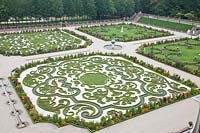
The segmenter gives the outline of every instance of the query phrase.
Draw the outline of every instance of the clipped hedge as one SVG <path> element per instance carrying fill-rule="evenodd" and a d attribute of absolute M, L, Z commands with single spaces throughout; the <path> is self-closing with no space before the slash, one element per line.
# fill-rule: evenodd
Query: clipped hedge
<path fill-rule="evenodd" d="M 67 56 L 63 57 L 53 58 L 49 58 L 45 60 L 41 61 L 32 62 L 20 67 L 20 68 L 16 69 L 15 73 L 11 75 L 10 80 L 17 93 L 24 105 L 33 122 L 36 123 L 41 122 L 45 122 L 52 123 L 59 127 L 66 126 L 64 125 L 70 124 L 80 128 L 85 128 L 89 130 L 90 132 L 94 132 L 113 125 L 143 114 L 168 105 L 193 96 L 200 94 L 200 90 L 198 89 L 196 84 L 188 80 L 181 79 L 180 76 L 176 75 L 170 75 L 169 72 L 168 72 L 161 68 L 155 68 L 151 65 L 147 64 L 144 62 L 139 60 L 135 57 L 119 54 L 113 54 L 93 53 L 90 53 L 86 54 L 80 54 Z M 24 91 L 21 85 L 18 81 L 18 79 L 21 73 L 25 70 L 38 65 L 41 64 L 48 63 L 56 61 L 60 61 L 68 59 L 71 59 L 84 56 L 89 56 L 93 55 L 97 55 L 116 56 L 124 57 L 124 58 L 132 61 L 144 67 L 157 72 L 165 76 L 175 80 L 190 87 L 191 87 L 191 91 L 186 92 L 174 95 L 171 97 L 164 97 L 159 99 L 155 99 L 148 104 L 144 103 L 143 105 L 138 107 L 134 107 L 129 110 L 127 110 L 125 114 L 120 113 L 122 112 L 112 114 L 112 117 L 108 116 L 104 117 L 102 117 L 100 122 L 85 122 L 85 120 L 78 117 L 74 118 L 73 117 L 69 117 L 64 119 L 59 118 L 56 114 L 52 116 L 43 116 L 38 113 L 29 98 Z"/>

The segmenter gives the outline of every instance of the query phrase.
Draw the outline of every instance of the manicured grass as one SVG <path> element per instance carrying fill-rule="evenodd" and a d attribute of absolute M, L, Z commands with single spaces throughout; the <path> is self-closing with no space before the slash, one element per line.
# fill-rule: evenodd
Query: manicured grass
<path fill-rule="evenodd" d="M 139 50 L 139 53 L 143 54 L 152 58 L 171 65 L 182 69 L 194 74 L 198 75 L 198 71 L 200 71 L 200 42 L 198 39 L 194 40 L 190 39 L 185 39 L 179 41 L 173 42 L 159 43 L 155 45 L 141 47 Z"/>
<path fill-rule="evenodd" d="M 79 79 L 83 82 L 82 83 L 89 85 L 102 85 L 106 84 L 106 83 L 108 80 L 107 76 L 103 74 L 99 73 L 88 73 L 86 74 L 85 74 Z"/>
<path fill-rule="evenodd" d="M 29 32 L 20 33 L 8 34 L 0 34 L 0 54 L 9 55 L 22 55 L 24 56 L 38 54 L 52 52 L 74 49 L 85 47 L 87 46 L 86 41 L 69 33 L 65 30 L 49 30 L 49 31 Z"/>
<path fill-rule="evenodd" d="M 77 29 L 79 30 L 86 33 L 96 37 L 107 41 L 111 41 L 113 39 L 118 40 L 116 41 L 126 42 L 130 41 L 146 39 L 159 37 L 166 36 L 170 35 L 170 33 L 162 31 L 155 30 L 150 28 L 143 27 L 132 24 L 121 24 L 117 25 L 106 25 L 87 27 L 81 27 Z"/>
<path fill-rule="evenodd" d="M 187 31 L 192 29 L 192 28 L 196 26 L 192 25 L 186 24 L 174 22 L 162 20 L 151 18 L 143 17 L 138 21 L 141 23 L 147 24 L 151 25 L 165 28 L 179 31 L 187 32 Z"/>

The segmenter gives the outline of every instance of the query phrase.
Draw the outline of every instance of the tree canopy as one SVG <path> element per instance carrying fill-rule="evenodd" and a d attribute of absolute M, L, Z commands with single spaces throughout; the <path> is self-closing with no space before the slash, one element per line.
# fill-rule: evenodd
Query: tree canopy
<path fill-rule="evenodd" d="M 27 17 L 42 18 L 54 17 L 58 18 L 63 16 L 74 17 L 80 17 L 85 16 L 91 18 L 98 18 L 96 19 L 102 18 L 111 17 L 109 18 L 116 17 L 124 17 L 133 15 L 136 12 L 143 11 L 141 12 L 160 15 L 171 16 L 181 18 L 192 19 L 196 19 L 200 17 L 200 0 L 143 0 L 0 0 L 0 21 L 6 21 L 10 18 L 23 18 Z"/>

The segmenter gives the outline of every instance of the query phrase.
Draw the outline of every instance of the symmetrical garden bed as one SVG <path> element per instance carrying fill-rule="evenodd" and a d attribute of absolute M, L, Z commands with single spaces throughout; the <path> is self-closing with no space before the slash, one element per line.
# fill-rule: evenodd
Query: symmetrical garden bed
<path fill-rule="evenodd" d="M 164 42 L 160 42 L 156 44 L 148 44 L 144 45 L 139 48 L 138 53 L 142 54 L 149 57 L 159 61 L 170 65 L 186 71 L 193 74 L 200 76 L 200 40 L 198 39 L 181 39 L 183 40 L 179 40 Z"/>
<path fill-rule="evenodd" d="M 160 31 L 153 29 L 136 25 L 132 24 L 120 24 L 116 25 L 104 25 L 94 26 L 90 27 L 90 26 L 76 28 L 79 30 L 86 33 L 96 37 L 102 39 L 106 41 L 110 41 L 113 39 L 117 40 L 118 41 L 125 42 L 139 40 L 153 38 L 165 36 L 167 36 L 172 35 L 169 33 L 164 31 Z"/>
<path fill-rule="evenodd" d="M 49 122 L 54 123 L 59 126 L 63 126 L 69 123 L 78 127 L 87 128 L 92 132 L 131 118 L 138 115 L 169 104 L 191 96 L 197 94 L 196 85 L 189 81 L 183 81 L 177 76 L 171 76 L 166 72 L 159 68 L 154 69 L 153 67 L 142 62 L 133 57 L 122 56 L 117 55 L 113 56 L 95 55 L 80 55 L 54 59 L 50 59 L 40 62 L 31 63 L 17 70 L 16 73 L 12 75 L 11 80 L 16 89 L 17 92 L 33 120 L 35 122 Z M 183 83 L 176 82 L 178 81 Z"/>
<path fill-rule="evenodd" d="M 23 56 L 39 54 L 44 53 L 60 51 L 75 49 L 80 48 L 84 48 L 91 44 L 91 41 L 84 37 L 76 34 L 73 32 L 65 30 L 60 30 L 56 29 L 58 30 L 49 30 L 33 32 L 32 31 L 28 32 L 28 31 L 20 33 L 12 33 L 14 34 L 9 33 L 1 34 L 0 37 L 0 54 L 9 55 L 23 55 Z"/>
<path fill-rule="evenodd" d="M 194 27 L 196 26 L 192 25 L 182 23 L 174 22 L 173 22 L 165 20 L 161 20 L 153 18 L 143 17 L 138 21 L 141 23 L 147 24 L 155 26 L 157 26 L 170 29 L 175 30 L 186 32 L 189 30 L 190 30 Z"/>

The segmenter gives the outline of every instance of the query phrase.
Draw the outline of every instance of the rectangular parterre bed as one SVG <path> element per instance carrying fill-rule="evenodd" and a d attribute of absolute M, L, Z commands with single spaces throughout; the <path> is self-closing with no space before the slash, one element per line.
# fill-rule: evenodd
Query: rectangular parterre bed
<path fill-rule="evenodd" d="M 194 27 L 196 26 L 188 24 L 187 24 L 176 22 L 174 22 L 166 20 L 162 20 L 154 18 L 143 17 L 138 21 L 141 23 L 142 23 L 155 26 L 161 27 L 174 30 L 186 32 L 189 30 L 190 30 Z"/>
<path fill-rule="evenodd" d="M 123 24 L 113 25 L 103 25 L 87 27 L 82 27 L 76 28 L 79 30 L 86 33 L 101 39 L 108 41 L 114 40 L 122 42 L 127 42 L 131 41 L 140 40 L 146 39 L 159 37 L 172 35 L 170 33 L 163 31 L 161 31 L 145 27 L 140 26 L 133 24 L 127 24 L 121 23 Z"/>
<path fill-rule="evenodd" d="M 154 59 L 170 65 L 174 67 L 178 68 L 193 74 L 200 76 L 200 40 L 198 39 L 181 39 L 183 40 L 178 40 L 165 42 L 161 42 L 156 44 L 152 44 L 141 46 L 138 51 L 138 53 L 139 53 Z"/>
<path fill-rule="evenodd" d="M 57 29 L 58 30 L 44 30 L 32 32 L 33 31 L 27 31 L 19 33 L 8 33 L 0 34 L 0 54 L 9 55 L 23 55 L 21 56 L 33 55 L 52 52 L 68 50 L 80 48 L 84 48 L 91 44 L 91 41 L 90 41 L 85 37 L 78 35 L 73 32 L 65 30 L 61 30 Z"/>

